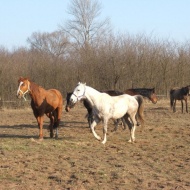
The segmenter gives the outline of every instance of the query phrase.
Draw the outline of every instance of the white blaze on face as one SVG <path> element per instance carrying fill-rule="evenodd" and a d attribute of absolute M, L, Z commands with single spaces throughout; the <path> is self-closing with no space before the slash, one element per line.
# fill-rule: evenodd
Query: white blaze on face
<path fill-rule="evenodd" d="M 19 94 L 19 92 L 22 92 L 22 94 L 24 93 L 20 90 L 20 86 L 24 83 L 21 81 L 18 88 L 17 93 L 17 97 Z"/>

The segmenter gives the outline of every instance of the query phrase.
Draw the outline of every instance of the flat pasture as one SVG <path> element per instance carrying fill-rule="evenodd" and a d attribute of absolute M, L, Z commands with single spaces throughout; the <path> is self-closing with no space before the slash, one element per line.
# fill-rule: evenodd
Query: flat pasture
<path fill-rule="evenodd" d="M 173 114 L 169 106 L 169 100 L 160 100 L 156 105 L 145 100 L 145 124 L 143 128 L 139 126 L 136 131 L 136 142 L 132 144 L 128 143 L 129 135 L 129 129 L 123 130 L 120 125 L 116 132 L 112 132 L 114 127 L 112 119 L 109 121 L 108 132 L 108 139 L 105 145 L 94 138 L 88 126 L 85 116 L 87 112 L 81 103 L 80 103 L 68 113 L 63 110 L 62 117 L 61 126 L 59 130 L 59 139 L 53 139 L 49 138 L 49 133 L 47 129 L 49 122 L 45 117 L 44 128 L 44 141 L 38 141 L 38 130 L 37 123 L 30 108 L 22 109 L 4 109 L 0 110 L 1 119 L 0 124 L 0 189 L 5 190 L 9 189 L 22 190 L 44 189 L 51 190 L 57 189 L 70 190 L 155 190 L 161 189 L 164 190 L 186 190 L 190 189 L 190 113 L 181 113 L 180 102 L 177 102 L 177 112 Z M 96 127 L 96 132 L 102 136 L 102 123 Z"/>

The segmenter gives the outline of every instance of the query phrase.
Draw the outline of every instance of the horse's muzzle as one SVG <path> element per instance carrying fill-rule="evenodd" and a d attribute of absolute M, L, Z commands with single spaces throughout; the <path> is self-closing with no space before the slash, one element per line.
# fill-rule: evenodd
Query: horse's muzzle
<path fill-rule="evenodd" d="M 23 95 L 19 93 L 16 95 L 19 100 L 22 96 Z"/>
<path fill-rule="evenodd" d="M 66 112 L 69 112 L 70 111 L 70 107 L 66 106 L 65 109 Z"/>

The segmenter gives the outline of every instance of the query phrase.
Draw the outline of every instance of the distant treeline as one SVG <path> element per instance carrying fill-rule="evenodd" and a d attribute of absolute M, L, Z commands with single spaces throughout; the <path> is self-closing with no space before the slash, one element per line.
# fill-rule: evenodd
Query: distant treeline
<path fill-rule="evenodd" d="M 167 95 L 171 87 L 190 85 L 190 42 L 183 44 L 168 40 L 160 40 L 155 37 L 142 34 L 134 36 L 127 34 L 114 34 L 109 27 L 107 20 L 100 22 L 91 22 L 97 20 L 96 17 L 99 10 L 98 2 L 79 0 L 71 0 L 70 14 L 73 14 L 73 19 L 56 31 L 51 33 L 44 33 L 34 32 L 27 40 L 29 47 L 19 47 L 10 52 L 4 47 L 0 47 L 0 96 L 2 101 L 11 100 L 16 100 L 17 81 L 20 76 L 28 77 L 33 81 L 45 88 L 56 88 L 60 90 L 65 97 L 67 92 L 72 91 L 79 81 L 84 82 L 98 90 L 116 89 L 122 91 L 128 88 L 140 88 L 144 87 L 149 88 L 155 87 L 156 94 Z M 80 9 L 82 2 L 89 5 Z M 85 12 L 84 8 L 90 10 Z"/>

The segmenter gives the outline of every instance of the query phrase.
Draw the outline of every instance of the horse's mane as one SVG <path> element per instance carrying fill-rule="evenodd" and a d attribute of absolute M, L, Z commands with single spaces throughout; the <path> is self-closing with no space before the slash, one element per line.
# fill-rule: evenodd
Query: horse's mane
<path fill-rule="evenodd" d="M 103 90 L 99 92 L 106 93 L 113 96 L 125 94 L 123 92 L 116 90 Z"/>
<path fill-rule="evenodd" d="M 31 86 L 33 87 L 31 88 L 36 88 L 46 90 L 45 88 L 32 81 L 29 81 Z"/>
<path fill-rule="evenodd" d="M 34 85 L 41 87 L 33 81 L 28 77 L 20 77 L 18 81 L 20 84 L 21 81 L 25 81 L 26 80 L 33 84 L 36 84 Z"/>
<path fill-rule="evenodd" d="M 137 92 L 142 91 L 148 91 L 152 92 L 153 91 L 154 93 L 155 89 L 156 88 L 131 88 L 126 90 L 132 90 Z"/>
<path fill-rule="evenodd" d="M 148 97 L 153 93 L 155 93 L 155 88 L 130 88 L 132 89 L 127 89 L 123 92 L 127 93 L 131 94 L 129 93 L 135 94 L 139 94 L 146 97 L 148 96 Z"/>

